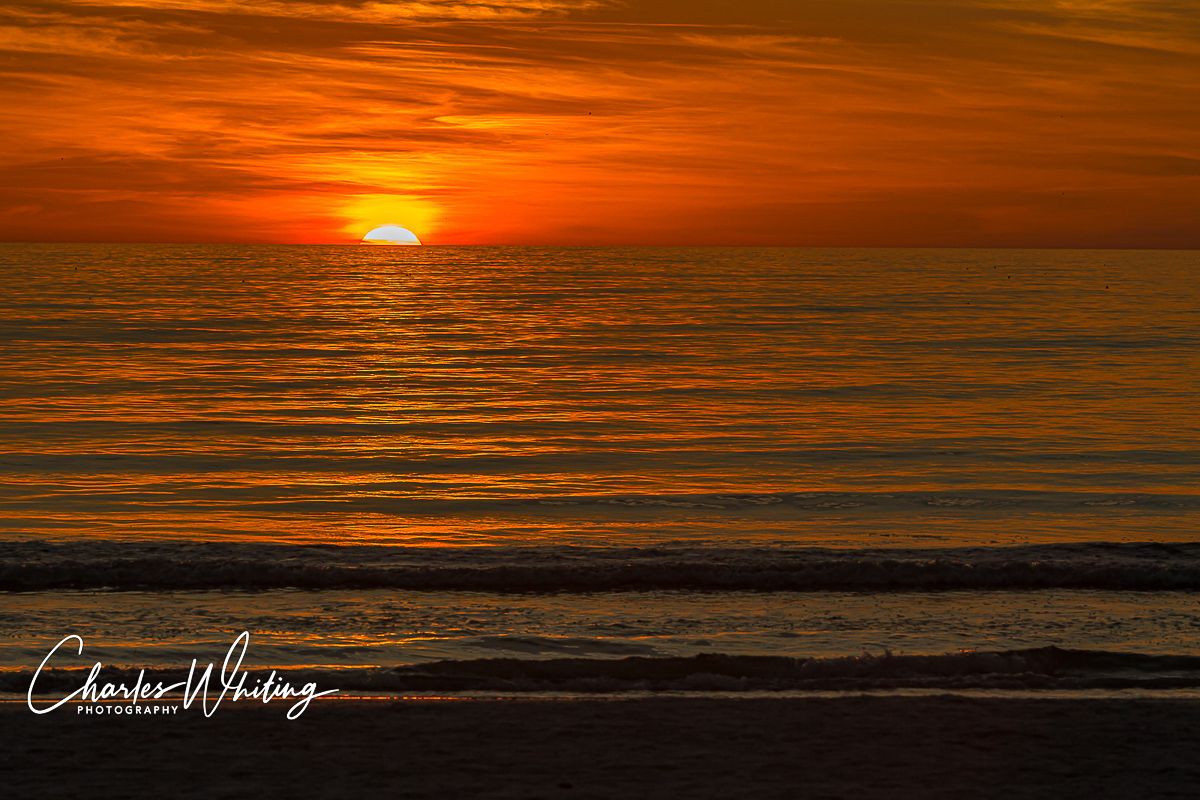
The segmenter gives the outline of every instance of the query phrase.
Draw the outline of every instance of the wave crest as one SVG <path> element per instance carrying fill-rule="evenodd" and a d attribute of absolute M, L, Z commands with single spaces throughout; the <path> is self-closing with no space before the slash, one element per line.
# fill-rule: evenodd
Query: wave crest
<path fill-rule="evenodd" d="M 705 591 L 899 591 L 1073 589 L 1156 591 L 1200 591 L 1200 544 L 1085 544 L 929 549 L 734 548 L 681 546 L 648 548 L 542 547 L 422 548 L 374 546 L 319 546 L 230 543 L 172 543 L 148 545 L 107 542 L 54 545 L 37 542 L 0 544 L 0 591 L 72 589 L 146 590 L 271 589 L 389 589 L 419 591 L 578 592 L 680 590 Z"/>

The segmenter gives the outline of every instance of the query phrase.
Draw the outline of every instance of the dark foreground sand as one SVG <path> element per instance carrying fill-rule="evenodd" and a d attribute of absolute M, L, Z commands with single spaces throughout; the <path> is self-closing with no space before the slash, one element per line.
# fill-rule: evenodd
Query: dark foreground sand
<path fill-rule="evenodd" d="M 0 794 L 7 798 L 96 797 L 203 798 L 792 798 L 1200 798 L 1200 702 L 1192 701 L 863 696 L 859 697 L 743 700 L 671 698 L 581 701 L 317 701 L 299 721 L 286 721 L 284 706 L 223 705 L 210 720 L 191 709 L 174 717 L 79 716 L 69 707 L 38 717 L 19 703 L 0 703 Z"/>

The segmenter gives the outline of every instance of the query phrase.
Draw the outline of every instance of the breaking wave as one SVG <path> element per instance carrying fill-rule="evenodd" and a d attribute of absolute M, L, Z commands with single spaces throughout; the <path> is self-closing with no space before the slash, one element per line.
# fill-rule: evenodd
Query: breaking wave
<path fill-rule="evenodd" d="M 1200 591 L 1200 544 L 1112 543 L 914 549 L 738 548 L 683 546 L 624 548 L 558 546 L 451 548 L 223 543 L 169 543 L 93 542 L 62 545 L 33 541 L 0 544 L 0 591 L 35 591 L 57 589 L 159 590 L 378 589 L 422 591 L 468 590 L 507 593 L 683 590 L 702 591 L 902 591 L 1072 589 L 1151 591 Z"/>

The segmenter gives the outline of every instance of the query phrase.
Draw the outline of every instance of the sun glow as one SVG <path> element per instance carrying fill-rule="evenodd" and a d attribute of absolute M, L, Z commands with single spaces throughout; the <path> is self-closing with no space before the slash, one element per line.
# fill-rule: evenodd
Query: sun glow
<path fill-rule="evenodd" d="M 416 235 L 406 228 L 393 224 L 388 224 L 374 228 L 361 239 L 361 244 L 398 245 L 420 245 L 421 243 Z"/>

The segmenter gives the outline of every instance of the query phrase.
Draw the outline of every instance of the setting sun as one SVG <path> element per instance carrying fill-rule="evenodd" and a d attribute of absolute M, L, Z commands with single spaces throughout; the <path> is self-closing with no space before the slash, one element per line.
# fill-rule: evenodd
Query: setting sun
<path fill-rule="evenodd" d="M 387 224 L 373 229 L 364 236 L 361 241 L 362 244 L 393 245 L 420 245 L 421 243 L 416 235 L 406 228 L 393 224 Z"/>

